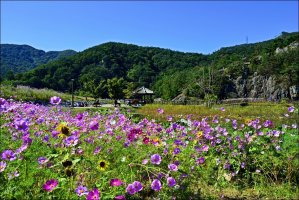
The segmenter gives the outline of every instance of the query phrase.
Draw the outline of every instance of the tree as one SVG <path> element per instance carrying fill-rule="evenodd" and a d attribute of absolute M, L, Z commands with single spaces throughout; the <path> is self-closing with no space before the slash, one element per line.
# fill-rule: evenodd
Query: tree
<path fill-rule="evenodd" d="M 104 98 L 107 97 L 107 84 L 105 80 L 100 81 L 97 85 L 95 82 L 95 80 L 89 80 L 91 81 L 84 82 L 83 85 L 83 90 L 86 96 L 90 94 L 96 99 L 100 97 Z"/>
<path fill-rule="evenodd" d="M 119 99 L 124 97 L 124 91 L 123 93 L 124 88 L 126 88 L 124 79 L 122 78 L 118 79 L 118 78 L 107 79 L 107 86 L 109 97 L 115 100 Z"/>
<path fill-rule="evenodd" d="M 14 80 L 15 78 L 14 72 L 11 70 L 9 70 L 6 74 L 6 79 L 9 80 Z"/>

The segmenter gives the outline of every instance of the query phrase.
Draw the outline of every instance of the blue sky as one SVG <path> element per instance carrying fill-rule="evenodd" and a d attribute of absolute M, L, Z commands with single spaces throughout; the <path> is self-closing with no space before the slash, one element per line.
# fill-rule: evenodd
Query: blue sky
<path fill-rule="evenodd" d="M 247 36 L 250 43 L 271 39 L 277 36 L 283 31 L 291 32 L 298 31 L 298 1 L 191 1 L 187 2 L 181 1 L 126 1 L 91 1 L 87 2 L 81 1 L 12 1 L 1 1 L 1 43 L 26 44 L 45 51 L 71 49 L 78 51 L 109 41 L 114 41 L 135 44 L 143 46 L 152 46 L 187 52 L 194 52 L 207 54 L 215 51 L 222 47 L 230 46 L 245 43 Z"/>

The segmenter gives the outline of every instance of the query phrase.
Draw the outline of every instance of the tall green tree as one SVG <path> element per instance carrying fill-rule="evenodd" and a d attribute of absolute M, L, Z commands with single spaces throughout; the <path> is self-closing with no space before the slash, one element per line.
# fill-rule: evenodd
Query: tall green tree
<path fill-rule="evenodd" d="M 124 97 L 124 90 L 126 87 L 125 82 L 123 78 L 112 78 L 107 80 L 107 86 L 109 97 L 116 100 Z"/>

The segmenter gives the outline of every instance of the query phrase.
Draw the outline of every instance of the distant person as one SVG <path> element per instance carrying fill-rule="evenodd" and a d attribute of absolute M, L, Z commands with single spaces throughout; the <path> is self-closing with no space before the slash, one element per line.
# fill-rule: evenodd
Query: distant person
<path fill-rule="evenodd" d="M 118 107 L 119 106 L 120 108 L 120 104 L 115 98 L 114 105 L 116 107 Z"/>

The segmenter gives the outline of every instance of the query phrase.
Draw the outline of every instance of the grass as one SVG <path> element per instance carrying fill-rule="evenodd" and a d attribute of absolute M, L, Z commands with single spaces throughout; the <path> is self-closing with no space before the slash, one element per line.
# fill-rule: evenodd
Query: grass
<path fill-rule="evenodd" d="M 15 87 L 11 85 L 3 84 L 1 86 L 0 96 L 6 99 L 12 98 L 16 100 L 29 101 L 36 101 L 49 102 L 50 98 L 53 96 L 58 96 L 64 101 L 70 100 L 72 99 L 72 95 L 70 94 L 58 92 L 50 89 L 39 89 L 33 88 L 26 86 L 19 86 Z M 85 97 L 79 96 L 74 96 L 74 100 L 85 100 Z M 88 97 L 87 100 L 93 100 L 93 98 Z"/>
<path fill-rule="evenodd" d="M 214 118 L 212 117 L 217 116 L 221 118 L 232 118 L 236 119 L 240 122 L 244 123 L 244 119 L 252 120 L 253 119 L 259 118 L 263 121 L 268 119 L 272 120 L 275 125 L 280 125 L 286 123 L 285 119 L 284 114 L 286 114 L 287 108 L 293 104 L 287 103 L 270 103 L 251 103 L 247 106 L 243 106 L 236 105 L 232 106 L 228 105 L 218 105 L 211 108 L 201 105 L 176 105 L 148 104 L 136 110 L 136 113 L 148 118 L 152 119 L 156 119 L 160 121 L 166 121 L 168 115 L 172 116 L 176 121 L 189 115 L 192 119 L 196 119 L 204 117 Z M 288 123 L 293 123 L 298 122 L 298 115 L 293 115 L 288 118 Z M 163 115 L 159 114 L 157 111 L 158 108 L 161 108 L 165 111 Z M 221 106 L 225 108 L 224 112 L 220 111 Z"/>

